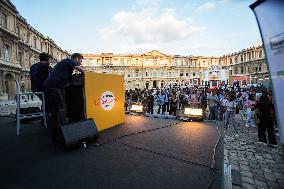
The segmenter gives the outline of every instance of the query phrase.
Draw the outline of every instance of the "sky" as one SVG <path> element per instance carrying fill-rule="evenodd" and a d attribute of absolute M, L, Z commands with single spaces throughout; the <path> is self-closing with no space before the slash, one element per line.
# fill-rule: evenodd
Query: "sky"
<path fill-rule="evenodd" d="M 42 34 L 49 37 L 54 40 L 57 45 L 70 53 L 76 52 L 85 53 L 93 53 L 112 52 L 116 54 L 143 53 L 153 50 L 157 50 L 168 55 L 174 55 L 219 56 L 236 52 L 249 47 L 261 44 L 261 39 L 256 20 L 254 15 L 248 6 L 257 0 L 47 0 L 11 0 L 19 12 L 27 21 L 32 26 Z"/>

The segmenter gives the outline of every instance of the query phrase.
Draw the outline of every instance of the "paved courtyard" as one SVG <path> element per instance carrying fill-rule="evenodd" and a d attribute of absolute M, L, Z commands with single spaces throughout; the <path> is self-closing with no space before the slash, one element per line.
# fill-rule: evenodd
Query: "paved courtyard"
<path fill-rule="evenodd" d="M 262 144 L 258 144 L 257 128 L 248 128 L 244 126 L 244 117 L 238 115 L 237 120 L 239 131 L 239 135 L 237 138 L 232 128 L 229 128 L 224 137 L 224 163 L 231 165 L 233 169 L 239 172 L 241 176 L 241 186 L 233 185 L 233 188 L 237 189 L 242 188 L 248 189 L 253 188 L 261 189 L 264 188 L 284 188 L 284 157 L 280 146 L 266 146 Z M 277 139 L 279 143 L 279 138 L 277 135 Z"/>

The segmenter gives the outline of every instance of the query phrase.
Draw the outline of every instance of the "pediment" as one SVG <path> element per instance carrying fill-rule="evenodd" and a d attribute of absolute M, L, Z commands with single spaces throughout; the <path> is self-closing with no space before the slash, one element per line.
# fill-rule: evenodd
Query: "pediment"
<path fill-rule="evenodd" d="M 152 51 L 142 54 L 142 57 L 144 54 L 144 56 L 159 57 L 163 57 L 168 56 L 156 50 L 152 50 Z"/>

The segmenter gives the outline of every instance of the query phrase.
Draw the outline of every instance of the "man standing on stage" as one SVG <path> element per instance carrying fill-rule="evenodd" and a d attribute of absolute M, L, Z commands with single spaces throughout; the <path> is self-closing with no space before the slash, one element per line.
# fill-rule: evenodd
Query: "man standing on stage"
<path fill-rule="evenodd" d="M 30 68 L 30 73 L 29 71 L 30 76 L 31 86 L 31 90 L 34 92 L 44 92 L 44 96 L 45 104 L 47 114 L 47 116 L 50 111 L 49 101 L 47 97 L 44 85 L 44 81 L 45 81 L 52 70 L 52 66 L 51 68 L 50 63 L 51 56 L 49 54 L 42 52 L 44 53 L 40 53 L 39 58 L 40 62 L 33 64 Z M 42 95 L 38 95 L 38 96 L 43 102 L 43 97 Z"/>
<path fill-rule="evenodd" d="M 72 75 L 74 69 L 80 71 L 78 72 L 84 73 L 84 68 L 80 67 L 83 57 L 80 53 L 76 53 L 72 54 L 71 59 L 68 58 L 61 61 L 57 63 L 47 79 L 46 78 L 45 85 L 47 89 L 48 95 L 54 108 L 53 109 L 52 116 L 54 119 L 54 123 L 53 127 L 54 133 L 54 142 L 56 143 L 61 141 L 60 137 L 60 132 L 59 125 L 64 125 L 68 122 L 67 121 L 66 117 L 67 109 L 65 98 L 65 86 L 67 82 Z"/>
<path fill-rule="evenodd" d="M 51 56 L 48 54 L 43 52 L 43 53 L 40 54 L 39 57 L 40 62 L 37 63 L 32 65 L 30 68 L 30 74 L 31 86 L 31 90 L 34 92 L 44 92 L 44 81 L 45 81 L 52 70 L 52 68 L 50 65 L 50 60 Z"/>

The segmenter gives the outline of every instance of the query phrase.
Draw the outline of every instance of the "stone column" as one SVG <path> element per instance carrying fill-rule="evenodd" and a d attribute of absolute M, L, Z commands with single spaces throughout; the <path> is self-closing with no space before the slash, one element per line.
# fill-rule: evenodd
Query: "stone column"
<path fill-rule="evenodd" d="M 149 80 L 149 89 L 152 89 L 153 87 L 153 81 Z"/>
<path fill-rule="evenodd" d="M 4 76 L 3 71 L 0 71 L 0 79 L 1 77 L 0 86 L 0 93 L 4 93 Z"/>
<path fill-rule="evenodd" d="M 157 80 L 157 86 L 160 90 L 161 86 L 161 81 L 159 80 Z"/>

